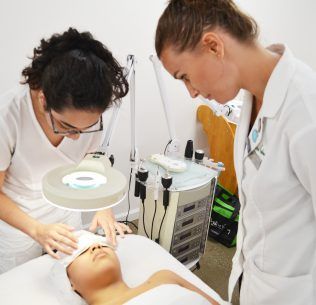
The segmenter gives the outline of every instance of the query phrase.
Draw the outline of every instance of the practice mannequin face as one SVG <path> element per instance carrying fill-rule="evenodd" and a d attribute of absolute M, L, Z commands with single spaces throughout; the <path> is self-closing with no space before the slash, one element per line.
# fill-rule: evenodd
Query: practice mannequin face
<path fill-rule="evenodd" d="M 240 89 L 237 80 L 237 72 L 233 64 L 226 60 L 224 55 L 218 51 L 218 53 L 206 47 L 201 47 L 200 50 L 178 52 L 171 46 L 167 46 L 162 52 L 160 59 L 166 70 L 174 77 L 183 81 L 192 98 L 194 98 L 200 95 L 207 99 L 214 99 L 219 103 L 223 104 L 233 99 L 238 93 Z"/>
<path fill-rule="evenodd" d="M 79 256 L 68 266 L 67 271 L 68 276 L 74 290 L 78 291 L 83 297 L 87 291 L 92 291 L 106 287 L 120 279 L 121 279 L 121 270 L 119 261 L 115 253 L 112 249 L 96 244 L 94 244 L 86 251 Z"/>

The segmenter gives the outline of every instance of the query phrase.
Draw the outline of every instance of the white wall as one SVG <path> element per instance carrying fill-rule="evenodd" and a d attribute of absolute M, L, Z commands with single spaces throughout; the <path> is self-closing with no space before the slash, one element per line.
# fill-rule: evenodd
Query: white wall
<path fill-rule="evenodd" d="M 261 29 L 261 40 L 266 45 L 273 43 L 280 42 L 287 44 L 295 55 L 308 64 L 314 69 L 316 69 L 316 21 L 315 17 L 316 11 L 316 0 L 266 0 L 262 1 L 258 0 L 236 0 L 236 2 L 240 4 L 240 6 L 256 19 Z"/>
<path fill-rule="evenodd" d="M 19 81 L 22 68 L 29 63 L 26 57 L 32 55 L 32 50 L 42 37 L 49 37 L 52 33 L 64 31 L 70 26 L 76 27 L 80 30 L 88 30 L 98 39 L 108 46 L 123 65 L 127 54 L 135 54 L 138 60 L 137 71 L 137 124 L 138 144 L 141 156 L 145 157 L 152 153 L 162 152 L 169 138 L 154 74 L 151 64 L 147 57 L 154 51 L 154 35 L 156 23 L 166 4 L 166 0 L 58 0 L 52 1 L 34 0 L 22 1 L 14 0 L 8 1 L 0 0 L 0 93 L 14 86 Z M 288 44 L 295 54 L 316 69 L 316 41 L 315 36 L 316 22 L 313 14 L 316 12 L 316 0 L 289 1 L 285 0 L 239 0 L 240 5 L 256 18 L 262 29 L 262 39 L 265 45 L 274 42 L 284 42 Z M 181 83 L 173 80 L 167 73 L 165 79 L 168 90 L 173 102 L 173 108 L 175 112 L 177 133 L 184 147 L 187 139 L 194 138 L 196 146 L 207 149 L 206 139 L 196 121 L 196 102 L 193 103 Z M 129 172 L 129 150 L 130 146 L 129 129 L 129 106 L 127 100 L 123 106 L 114 138 L 112 142 L 112 151 L 116 156 L 116 166 L 122 170 L 127 176 Z M 118 215 L 126 209 L 126 202 L 115 209 Z M 137 208 L 137 203 L 133 200 L 132 209 Z"/>

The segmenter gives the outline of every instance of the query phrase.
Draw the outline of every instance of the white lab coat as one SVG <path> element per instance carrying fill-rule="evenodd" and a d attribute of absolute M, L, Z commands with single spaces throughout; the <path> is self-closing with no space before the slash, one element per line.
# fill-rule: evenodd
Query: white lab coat
<path fill-rule="evenodd" d="M 234 154 L 241 206 L 236 252 L 233 261 L 233 266 L 229 282 L 229 300 L 239 277 L 243 274 L 240 298 L 240 305 L 307 305 L 316 304 L 316 74 L 304 64 L 295 58 L 288 49 L 280 45 L 273 45 L 270 50 L 283 54 L 269 79 L 264 95 L 262 107 L 249 134 L 249 128 L 252 106 L 252 96 L 248 93 L 244 102 L 240 122 L 236 134 Z"/>
<path fill-rule="evenodd" d="M 66 137 L 56 148 L 50 143 L 37 120 L 33 108 L 28 85 L 21 87 L 1 96 L 0 101 L 0 171 L 7 171 L 2 190 L 13 201 L 26 213 L 42 223 L 63 223 L 71 225 L 77 229 L 81 229 L 81 213 L 63 210 L 52 206 L 43 199 L 41 189 L 43 176 L 49 171 L 59 166 L 79 162 L 87 152 L 93 151 L 99 147 L 102 139 L 102 133 L 83 134 L 76 142 Z M 0 273 L 1 273 L 42 254 L 41 246 L 25 234 L 0 220 Z"/>

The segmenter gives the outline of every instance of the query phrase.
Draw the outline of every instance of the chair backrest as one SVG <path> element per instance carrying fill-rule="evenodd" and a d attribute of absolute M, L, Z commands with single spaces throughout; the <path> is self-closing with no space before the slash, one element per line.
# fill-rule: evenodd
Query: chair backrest
<path fill-rule="evenodd" d="M 210 158 L 214 159 L 215 162 L 223 162 L 226 170 L 222 172 L 219 178 L 219 182 L 222 186 L 233 194 L 237 194 L 237 183 L 235 171 L 234 166 L 234 158 L 233 154 L 234 146 L 234 137 L 236 129 L 236 124 L 228 121 L 222 116 L 219 117 L 215 115 L 209 107 L 204 105 L 198 106 L 197 115 L 198 120 L 202 123 L 204 132 L 207 134 L 210 151 Z"/>

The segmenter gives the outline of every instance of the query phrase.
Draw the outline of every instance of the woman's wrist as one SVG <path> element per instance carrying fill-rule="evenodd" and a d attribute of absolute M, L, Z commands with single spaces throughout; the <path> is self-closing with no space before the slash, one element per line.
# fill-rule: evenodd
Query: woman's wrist
<path fill-rule="evenodd" d="M 37 240 L 37 237 L 39 229 L 44 225 L 38 221 L 34 220 L 34 222 L 33 220 L 30 226 L 29 225 L 27 231 L 25 233 L 29 235 L 32 239 Z"/>

